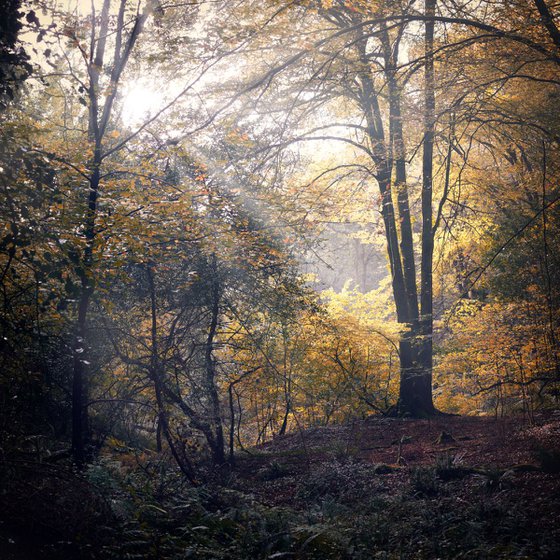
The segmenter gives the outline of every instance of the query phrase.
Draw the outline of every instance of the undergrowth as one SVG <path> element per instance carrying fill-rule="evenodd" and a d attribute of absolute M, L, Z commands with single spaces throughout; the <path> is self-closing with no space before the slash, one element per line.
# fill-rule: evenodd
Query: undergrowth
<path fill-rule="evenodd" d="M 0 530 L 0 556 L 9 560 L 45 559 L 124 560 L 200 560 L 357 559 L 384 559 L 483 558 L 492 559 L 531 558 L 553 559 L 560 552 L 553 538 L 533 525 L 526 511 L 517 504 L 503 473 L 490 471 L 470 476 L 458 459 L 451 457 L 437 457 L 433 465 L 414 468 L 381 468 L 353 459 L 333 459 L 313 465 L 296 479 L 293 503 L 288 507 L 273 506 L 240 485 L 234 474 L 194 487 L 185 483 L 178 471 L 163 461 L 147 461 L 126 469 L 121 463 L 106 457 L 90 467 L 84 476 L 64 469 L 20 470 L 3 468 L 4 480 L 11 479 L 10 486 L 2 484 L 2 501 L 16 494 L 29 496 L 4 510 Z M 284 481 L 289 467 L 273 460 L 254 474 L 261 485 Z M 387 476 L 401 482 L 389 488 Z M 34 495 L 21 493 L 34 488 Z M 28 538 L 33 533 L 36 543 Z"/>

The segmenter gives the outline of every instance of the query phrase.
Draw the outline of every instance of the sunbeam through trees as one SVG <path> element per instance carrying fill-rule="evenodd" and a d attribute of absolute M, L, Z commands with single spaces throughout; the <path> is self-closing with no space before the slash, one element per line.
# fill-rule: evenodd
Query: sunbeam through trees
<path fill-rule="evenodd" d="M 560 4 L 547 0 L 199 0 L 180 2 L 153 0 L 4 0 L 0 6 L 0 555 L 10 560 L 47 559 L 490 558 L 556 558 L 559 553 L 560 428 Z"/>

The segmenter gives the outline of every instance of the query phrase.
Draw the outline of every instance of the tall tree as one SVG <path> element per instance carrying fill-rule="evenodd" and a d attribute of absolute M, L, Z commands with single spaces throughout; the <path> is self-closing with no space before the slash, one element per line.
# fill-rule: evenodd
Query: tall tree
<path fill-rule="evenodd" d="M 108 155 L 107 136 L 115 102 L 122 76 L 140 34 L 149 15 L 149 9 L 145 7 L 142 12 L 137 12 L 130 21 L 124 21 L 127 14 L 127 1 L 121 1 L 117 12 L 116 25 L 111 29 L 111 0 L 104 0 L 100 14 L 96 15 L 95 4 L 92 3 L 90 44 L 88 50 L 82 49 L 74 30 L 68 29 L 67 36 L 77 43 L 82 54 L 87 77 L 83 86 L 87 95 L 88 114 L 88 138 L 93 152 L 86 168 L 87 206 L 82 225 L 85 243 L 80 258 L 79 274 L 81 287 L 77 300 L 78 311 L 74 347 L 72 397 L 72 446 L 74 458 L 78 465 L 84 464 L 88 425 L 86 361 L 88 342 L 88 324 L 90 305 L 95 289 L 94 255 L 97 233 L 97 222 L 103 163 Z M 111 53 L 108 43 L 109 36 L 114 36 Z"/>
<path fill-rule="evenodd" d="M 398 408 L 399 414 L 428 415 L 434 412 L 431 383 L 432 355 L 432 284 L 431 275 L 435 226 L 432 213 L 433 149 L 435 135 L 434 38 L 435 3 L 428 1 L 425 7 L 426 19 L 423 55 L 408 65 L 424 68 L 423 171 L 422 204 L 422 240 L 417 248 L 413 223 L 411 196 L 414 191 L 410 184 L 410 154 L 406 146 L 411 136 L 405 128 L 405 105 L 412 103 L 409 85 L 410 75 L 402 65 L 402 57 L 414 57 L 405 23 L 393 24 L 387 14 L 393 3 L 330 2 L 301 2 L 300 6 L 319 38 L 255 80 L 248 89 L 268 88 L 273 78 L 282 86 L 281 73 L 305 61 L 310 70 L 295 69 L 299 87 L 286 86 L 286 93 L 291 96 L 286 104 L 287 118 L 297 132 L 291 136 L 285 125 L 279 130 L 280 140 L 273 146 L 283 148 L 298 142 L 316 141 L 343 142 L 355 151 L 346 153 L 349 160 L 340 159 L 339 164 L 323 174 L 345 167 L 363 173 L 364 169 L 377 184 L 397 319 L 404 327 L 400 343 L 401 387 Z M 341 111 L 334 107 L 338 101 L 347 108 L 347 123 L 336 121 Z M 398 5 L 404 18 L 411 12 L 412 7 L 405 3 Z M 308 115 L 321 115 L 319 124 Z M 325 113 L 334 119 L 325 123 Z M 421 262 L 419 271 L 416 260 L 419 253 Z M 312 120 L 311 130 L 303 128 Z M 422 275 L 418 284 L 418 272 Z"/>
<path fill-rule="evenodd" d="M 341 177 L 366 172 L 377 184 L 397 319 L 404 327 L 400 345 L 401 389 L 397 408 L 400 414 L 425 415 L 435 413 L 432 396 L 433 338 L 433 283 L 434 253 L 439 227 L 447 230 L 452 222 L 446 215 L 453 180 L 452 156 L 458 152 L 465 167 L 473 145 L 488 150 L 484 135 L 497 133 L 497 128 L 514 124 L 516 117 L 504 107 L 496 107 L 497 93 L 494 88 L 519 78 L 554 83 L 550 66 L 558 64 L 556 15 L 553 8 L 538 0 L 517 2 L 511 17 L 505 17 L 506 6 L 483 3 L 469 13 L 462 3 L 439 4 L 429 0 L 419 7 L 412 2 L 306 1 L 279 6 L 275 1 L 271 22 L 281 15 L 288 20 L 291 37 L 289 53 L 280 38 L 269 42 L 277 46 L 277 56 L 260 75 L 256 71 L 243 93 L 259 92 L 255 110 L 276 116 L 284 106 L 284 122 L 270 126 L 277 135 L 268 152 L 268 157 L 295 144 L 307 142 L 342 142 L 351 149 L 341 152 L 336 163 L 323 170 L 319 176 Z M 498 51 L 507 45 L 520 55 L 518 68 L 499 76 L 487 66 L 472 83 L 461 79 L 460 65 L 481 45 L 495 45 Z M 421 188 L 415 185 L 416 154 L 421 152 Z M 448 207 L 456 217 L 461 202 L 459 194 Z M 440 70 L 445 79 L 437 80 L 438 63 L 447 65 Z M 421 228 L 415 226 L 415 213 L 420 215 Z M 271 24 L 273 37 L 283 32 Z M 535 56 L 544 57 L 537 69 Z M 274 105 L 264 105 L 267 97 Z M 459 118 L 461 131 L 455 130 Z M 434 166 L 436 156 L 440 165 Z"/>

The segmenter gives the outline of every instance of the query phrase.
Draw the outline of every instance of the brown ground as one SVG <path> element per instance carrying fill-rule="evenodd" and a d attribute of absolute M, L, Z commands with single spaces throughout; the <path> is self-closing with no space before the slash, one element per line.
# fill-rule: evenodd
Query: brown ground
<path fill-rule="evenodd" d="M 532 426 L 526 419 L 511 417 L 507 418 L 444 416 L 428 420 L 399 419 L 376 417 L 342 426 L 321 427 L 290 434 L 252 450 L 238 460 L 239 487 L 256 495 L 260 502 L 273 506 L 305 507 L 303 501 L 299 499 L 297 491 L 305 477 L 328 465 L 349 460 L 363 465 L 381 465 L 375 480 L 382 479 L 382 488 L 385 493 L 402 490 L 410 481 L 411 474 L 420 467 L 429 467 L 444 463 L 465 469 L 460 483 L 453 488 L 458 500 L 467 499 L 475 487 L 479 487 L 484 474 L 496 478 L 501 490 L 521 506 L 535 511 L 536 517 L 544 523 L 560 527 L 560 465 L 542 464 L 542 450 L 552 453 L 560 463 L 560 413 L 537 417 Z"/>

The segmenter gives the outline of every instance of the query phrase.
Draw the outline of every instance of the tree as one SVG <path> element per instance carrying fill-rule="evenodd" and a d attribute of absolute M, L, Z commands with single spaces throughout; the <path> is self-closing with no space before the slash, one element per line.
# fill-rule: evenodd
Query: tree
<path fill-rule="evenodd" d="M 256 80 L 249 88 L 256 89 L 262 84 L 266 86 L 283 71 L 306 59 L 310 65 L 296 91 L 290 84 L 286 91 L 291 97 L 286 112 L 297 133 L 290 138 L 285 124 L 278 130 L 280 137 L 271 148 L 285 148 L 296 143 L 312 141 L 340 141 L 352 146 L 351 159 L 333 167 L 332 173 L 342 167 L 355 167 L 357 172 L 366 171 L 377 183 L 379 191 L 379 207 L 382 218 L 397 318 L 404 328 L 400 344 L 401 386 L 398 408 L 400 414 L 425 415 L 434 413 L 431 391 L 432 347 L 432 269 L 434 237 L 437 226 L 432 216 L 433 148 L 435 133 L 434 50 L 434 23 L 435 3 L 426 3 L 427 22 L 423 54 L 418 65 L 425 67 L 423 144 L 422 231 L 420 272 L 422 276 L 418 287 L 417 279 L 416 252 L 411 211 L 408 159 L 403 119 L 409 76 L 400 67 L 399 59 L 406 25 L 392 25 L 385 17 L 387 6 L 372 6 L 363 2 L 303 2 L 300 9 L 313 24 L 319 37 L 309 48 L 300 51 Z M 339 101 L 350 110 L 349 122 L 322 122 L 310 130 L 301 129 L 308 122 L 299 115 L 317 114 L 312 111 L 329 111 L 336 119 L 334 104 Z M 303 97 L 310 88 L 314 96 Z M 405 18 L 409 9 L 403 6 Z"/>
<path fill-rule="evenodd" d="M 20 20 L 24 14 L 20 12 L 21 6 L 21 0 L 2 0 L 0 7 L 0 109 L 5 109 L 8 103 L 13 100 L 20 86 L 31 73 L 32 69 L 29 56 L 18 38 L 23 26 Z M 40 24 L 34 11 L 30 10 L 26 15 L 27 22 L 37 28 Z"/>
<path fill-rule="evenodd" d="M 72 446 L 75 462 L 82 466 L 86 458 L 89 435 L 88 405 L 91 377 L 89 373 L 92 332 L 90 328 L 91 305 L 103 274 L 109 271 L 110 259 L 105 261 L 106 252 L 120 228 L 129 226 L 129 217 L 142 210 L 141 206 L 132 209 L 112 198 L 125 193 L 125 184 L 140 188 L 141 180 L 134 184 L 134 177 L 144 177 L 143 181 L 150 182 L 153 169 L 146 165 L 141 169 L 135 167 L 143 158 L 132 152 L 128 159 L 122 156 L 141 135 L 173 102 L 164 107 L 154 117 L 148 117 L 131 132 L 119 122 L 123 85 L 129 66 L 136 64 L 134 57 L 138 42 L 155 7 L 149 2 L 137 7 L 123 1 L 116 5 L 109 0 L 104 0 L 99 6 L 92 2 L 90 14 L 84 17 L 53 12 L 54 21 L 46 37 L 61 50 L 50 54 L 45 64 L 55 68 L 56 72 L 45 80 L 51 90 L 55 89 L 54 99 L 62 98 L 63 105 L 52 118 L 57 134 L 42 135 L 42 144 L 33 148 L 62 169 L 67 177 L 74 222 L 67 234 L 73 250 L 69 256 L 72 267 L 71 276 L 76 277 L 72 381 Z M 158 11 L 153 25 L 156 30 L 161 23 L 161 15 Z M 184 91 L 176 96 L 175 101 L 181 97 Z"/>
<path fill-rule="evenodd" d="M 91 16 L 91 42 L 87 51 L 82 46 L 76 30 L 68 26 L 64 31 L 70 41 L 74 43 L 82 56 L 86 74 L 82 87 L 87 96 L 88 120 L 88 141 L 91 147 L 92 155 L 86 165 L 84 176 L 87 193 L 87 208 L 82 222 L 84 246 L 79 257 L 80 266 L 77 270 L 81 286 L 77 300 L 77 317 L 74 350 L 72 396 L 72 446 L 75 462 L 81 466 L 85 461 L 87 434 L 87 380 L 85 375 L 88 340 L 88 324 L 90 303 L 95 291 L 94 253 L 96 244 L 98 211 L 102 172 L 102 167 L 109 154 L 115 151 L 114 146 L 109 148 L 106 138 L 110 131 L 109 127 L 116 98 L 123 72 L 150 13 L 148 8 L 137 14 L 125 25 L 127 2 L 121 2 L 116 19 L 116 27 L 110 31 L 114 36 L 113 53 L 107 52 L 107 41 L 110 29 L 110 0 L 105 0 L 98 20 L 93 5 Z"/>
<path fill-rule="evenodd" d="M 518 123 L 510 107 L 496 105 L 501 92 L 519 79 L 554 84 L 552 67 L 558 64 L 554 15 L 544 3 L 518 2 L 512 17 L 505 17 L 504 6 L 483 4 L 467 15 L 461 3 L 441 5 L 428 1 L 421 7 L 403 3 L 331 2 L 302 2 L 290 6 L 272 2 L 273 12 L 264 15 L 273 57 L 244 84 L 245 104 L 238 113 L 239 122 L 250 119 L 251 111 L 269 117 L 269 148 L 264 148 L 262 131 L 251 137 L 261 142 L 251 155 L 262 154 L 271 162 L 280 153 L 303 151 L 302 162 L 310 159 L 305 143 L 341 143 L 337 162 L 326 161 L 317 178 L 329 177 L 330 184 L 367 175 L 379 186 L 379 205 L 387 247 L 397 319 L 404 326 L 401 344 L 401 390 L 397 408 L 401 414 L 425 415 L 435 413 L 432 402 L 431 371 L 433 364 L 433 284 L 434 250 L 444 251 L 443 241 L 461 216 L 461 168 L 471 166 L 469 158 L 478 150 L 492 150 L 486 140 L 488 134 L 508 136 L 510 126 L 535 126 L 528 118 Z M 502 65 L 500 71 L 479 65 L 477 74 L 472 54 L 484 48 L 490 47 Z M 474 67 L 470 82 L 461 80 L 462 67 Z M 505 70 L 508 48 L 515 51 L 515 63 Z M 416 155 L 421 152 L 421 186 L 414 179 L 418 168 Z M 289 28 L 290 49 L 287 55 L 282 38 Z M 421 215 L 421 228 L 415 227 L 415 215 Z M 259 93 L 253 104 L 249 97 L 254 91 Z M 248 28 L 258 34 L 258 23 Z M 458 154 L 462 160 L 455 164 L 452 158 Z M 288 21 L 282 29 L 277 20 Z"/>

